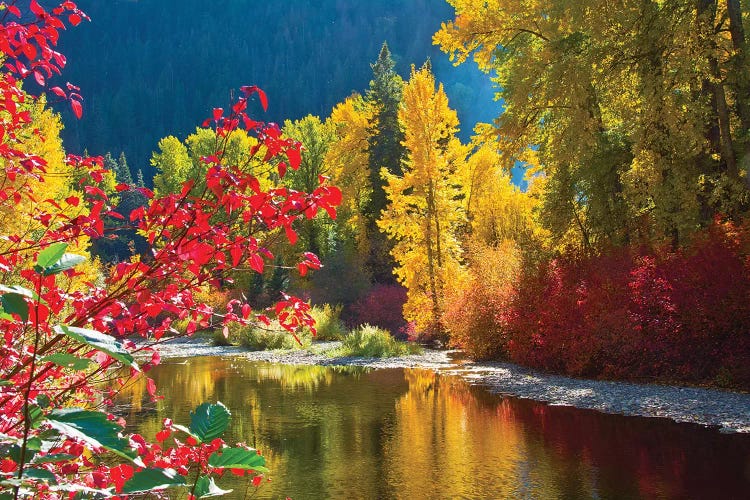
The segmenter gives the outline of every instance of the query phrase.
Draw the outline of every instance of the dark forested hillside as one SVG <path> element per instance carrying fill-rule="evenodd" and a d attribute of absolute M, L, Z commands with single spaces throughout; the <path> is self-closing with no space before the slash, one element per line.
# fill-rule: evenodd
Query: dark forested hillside
<path fill-rule="evenodd" d="M 310 114 L 328 115 L 333 105 L 355 91 L 364 92 L 372 75 L 370 64 L 376 60 L 382 41 L 388 41 L 400 74 L 407 76 L 411 63 L 421 65 L 430 56 L 438 80 L 443 81 L 463 124 L 462 137 L 468 137 L 475 121 L 489 121 L 498 115 L 498 106 L 491 102 L 493 92 L 487 78 L 470 65 L 455 69 L 444 55 L 431 45 L 432 35 L 454 12 L 444 0 L 380 0 L 374 1 L 292 0 L 281 3 L 246 0 L 207 2 L 200 0 L 80 0 L 80 5 L 93 19 L 62 36 L 63 51 L 71 57 L 64 78 L 82 87 L 86 107 L 83 120 L 66 119 L 65 141 L 69 151 L 88 149 L 91 154 L 125 151 L 132 169 L 143 169 L 148 180 L 153 172 L 147 162 L 159 138 L 169 134 L 185 136 L 210 113 L 210 108 L 227 103 L 230 90 L 246 84 L 257 84 L 267 91 L 271 104 L 263 119 L 271 122 Z"/>

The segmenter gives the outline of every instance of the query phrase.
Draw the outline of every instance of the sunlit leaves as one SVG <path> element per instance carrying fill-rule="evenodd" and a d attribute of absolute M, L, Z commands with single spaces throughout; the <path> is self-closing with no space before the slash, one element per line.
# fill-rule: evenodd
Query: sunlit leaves
<path fill-rule="evenodd" d="M 122 343 L 118 341 L 113 337 L 94 330 L 63 325 L 54 326 L 54 330 L 59 334 L 67 336 L 74 340 L 91 347 L 108 355 L 126 365 L 138 370 L 138 366 L 134 360 L 133 356 L 124 347 Z"/>
<path fill-rule="evenodd" d="M 209 441 L 222 435 L 228 426 L 231 416 L 229 410 L 220 402 L 215 404 L 205 403 L 198 406 L 195 410 L 191 412 L 191 420 L 189 428 L 191 433 L 202 441 Z"/>
<path fill-rule="evenodd" d="M 398 116 L 404 128 L 407 157 L 402 176 L 394 175 L 383 169 L 381 174 L 387 183 L 385 189 L 389 203 L 377 225 L 395 242 L 392 253 L 398 264 L 394 271 L 399 281 L 408 289 L 408 299 L 404 309 L 405 318 L 416 322 L 420 331 L 432 328 L 439 324 L 445 286 L 453 273 L 457 272 L 460 253 L 456 233 L 465 216 L 460 201 L 462 197 L 459 174 L 463 168 L 467 150 L 455 136 L 458 124 L 456 113 L 449 108 L 447 98 L 441 86 L 436 89 L 434 77 L 427 67 L 417 71 L 413 69 L 410 80 L 404 89 L 403 104 Z"/>
<path fill-rule="evenodd" d="M 211 455 L 208 462 L 212 467 L 230 469 L 236 469 L 253 470 L 257 472 L 267 472 L 265 465 L 265 459 L 254 450 L 243 448 L 226 448 Z"/>
<path fill-rule="evenodd" d="M 175 486 L 181 486 L 186 484 L 185 476 L 177 474 L 176 470 L 168 469 L 157 469 L 149 468 L 137 472 L 126 482 L 122 488 L 122 493 L 131 494 L 159 490 Z"/>
<path fill-rule="evenodd" d="M 124 458 L 131 459 L 134 455 L 131 450 L 128 440 L 121 435 L 122 428 L 107 417 L 105 413 L 77 408 L 54 409 L 47 415 L 46 424 L 64 435 L 81 441 L 96 449 L 105 448 Z"/>

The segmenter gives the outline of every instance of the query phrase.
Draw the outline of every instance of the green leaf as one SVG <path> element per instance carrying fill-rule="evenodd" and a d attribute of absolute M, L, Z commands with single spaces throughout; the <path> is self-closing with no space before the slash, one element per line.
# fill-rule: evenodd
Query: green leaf
<path fill-rule="evenodd" d="M 172 426 L 173 428 L 183 432 L 194 438 L 199 441 L 201 440 L 200 437 L 192 433 L 191 430 L 186 427 L 182 425 L 177 424 L 173 424 Z"/>
<path fill-rule="evenodd" d="M 29 416 L 32 428 L 37 428 L 42 421 L 44 416 L 42 409 L 37 405 L 29 405 Z"/>
<path fill-rule="evenodd" d="M 74 370 L 82 370 L 87 368 L 92 362 L 90 359 L 78 357 L 67 353 L 57 353 L 41 358 L 40 362 L 51 362 L 59 366 L 66 368 L 70 368 Z"/>
<path fill-rule="evenodd" d="M 40 451 L 42 446 L 43 442 L 39 437 L 33 437 L 28 439 L 27 444 L 27 450 Z"/>
<path fill-rule="evenodd" d="M 4 311 L 10 314 L 17 314 L 21 319 L 24 322 L 28 321 L 29 307 L 23 295 L 16 293 L 5 293 L 0 298 L 0 303 Z"/>
<path fill-rule="evenodd" d="M 49 463 L 55 463 L 67 461 L 77 458 L 74 455 L 61 453 L 62 454 L 51 454 L 43 456 L 36 455 L 32 461 L 32 463 L 36 464 Z"/>
<path fill-rule="evenodd" d="M 5 293 L 15 293 L 23 296 L 35 301 L 39 299 L 39 297 L 37 293 L 31 290 L 21 286 L 15 285 L 9 287 L 4 285 L 0 285 L 0 292 Z"/>
<path fill-rule="evenodd" d="M 232 492 L 234 490 L 223 490 L 216 485 L 214 479 L 208 476 L 201 476 L 196 482 L 193 495 L 197 498 L 203 498 L 221 496 Z"/>
<path fill-rule="evenodd" d="M 139 367 L 135 362 L 133 356 L 113 337 L 94 330 L 63 325 L 58 325 L 53 328 L 56 333 L 65 335 L 79 342 L 83 343 L 109 355 L 113 358 L 140 371 Z"/>
<path fill-rule="evenodd" d="M 47 267 L 43 270 L 43 274 L 46 276 L 59 273 L 73 268 L 79 264 L 86 261 L 86 257 L 81 255 L 66 253 L 54 264 L 51 266 Z"/>
<path fill-rule="evenodd" d="M 62 484 L 51 486 L 50 490 L 54 492 L 65 492 L 69 494 L 74 494 L 73 499 L 76 500 L 86 500 L 111 498 L 115 493 L 114 488 L 102 489 L 97 489 L 88 487 L 75 483 L 62 483 Z M 68 498 L 70 495 L 64 495 L 64 498 Z"/>
<path fill-rule="evenodd" d="M 258 455 L 256 450 L 236 447 L 238 448 L 227 448 L 215 452 L 209 457 L 208 464 L 213 467 L 220 468 L 237 469 L 252 470 L 263 473 L 268 472 L 268 470 L 265 466 L 265 460 L 263 456 Z"/>
<path fill-rule="evenodd" d="M 44 409 L 49 407 L 51 402 L 49 397 L 45 394 L 39 394 L 36 398 L 37 403 L 39 407 Z"/>
<path fill-rule="evenodd" d="M 69 244 L 60 242 L 61 243 L 55 243 L 38 253 L 35 267 L 39 272 L 53 265 L 59 261 L 65 253 L 65 252 Z"/>
<path fill-rule="evenodd" d="M 204 403 L 198 406 L 191 414 L 191 422 L 189 428 L 190 432 L 204 442 L 214 439 L 221 436 L 228 426 L 231 417 L 231 413 L 223 403 L 217 402 L 216 404 Z"/>
<path fill-rule="evenodd" d="M 120 436 L 121 427 L 107 418 L 106 413 L 85 410 L 80 408 L 66 408 L 64 409 L 54 410 L 48 414 L 46 423 L 62 434 L 82 441 L 95 448 L 103 447 L 129 460 L 135 456 L 134 452 L 129 448 L 129 440 Z"/>
<path fill-rule="evenodd" d="M 40 480 L 50 484 L 57 484 L 57 480 L 54 474 L 46 469 L 38 468 L 26 468 L 23 472 L 23 477 L 31 479 Z"/>
<path fill-rule="evenodd" d="M 145 469 L 136 473 L 123 485 L 122 493 L 128 494 L 152 491 L 157 489 L 161 489 L 174 486 L 181 486 L 186 484 L 185 478 L 172 469 Z"/>

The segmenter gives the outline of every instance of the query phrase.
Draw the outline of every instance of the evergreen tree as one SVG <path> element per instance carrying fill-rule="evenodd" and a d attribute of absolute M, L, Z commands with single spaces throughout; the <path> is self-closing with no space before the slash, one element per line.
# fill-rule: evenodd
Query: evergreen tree
<path fill-rule="evenodd" d="M 145 183 L 144 176 L 142 170 L 143 169 L 138 169 L 136 179 L 136 186 L 141 188 L 145 187 Z"/>
<path fill-rule="evenodd" d="M 373 76 L 365 98 L 375 110 L 375 119 L 370 130 L 369 153 L 370 180 L 372 185 L 372 193 L 364 214 L 368 220 L 369 239 L 371 244 L 368 265 L 376 282 L 388 282 L 393 280 L 391 271 L 393 264 L 390 254 L 391 246 L 385 236 L 378 228 L 376 222 L 385 208 L 387 203 L 384 187 L 384 182 L 380 174 L 381 168 L 394 175 L 401 175 L 405 149 L 402 143 L 404 135 L 398 120 L 398 112 L 401 102 L 404 83 L 401 77 L 395 72 L 394 63 L 388 45 L 384 42 L 377 60 L 372 66 Z"/>
<path fill-rule="evenodd" d="M 121 152 L 117 164 L 117 168 L 115 171 L 117 181 L 131 185 L 133 184 L 133 180 L 131 172 L 127 163 L 127 160 L 124 152 Z"/>

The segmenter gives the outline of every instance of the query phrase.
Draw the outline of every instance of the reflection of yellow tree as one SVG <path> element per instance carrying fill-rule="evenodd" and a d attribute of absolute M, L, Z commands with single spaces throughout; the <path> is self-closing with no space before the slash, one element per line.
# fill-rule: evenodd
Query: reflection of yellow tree
<path fill-rule="evenodd" d="M 404 498 L 478 497 L 514 498 L 523 490 L 522 479 L 518 470 L 526 451 L 522 433 L 510 413 L 501 410 L 504 405 L 484 404 L 470 392 L 470 387 L 466 382 L 423 370 L 407 370 L 406 377 L 411 389 L 397 403 L 396 428 L 387 446 L 385 456 L 389 478 Z"/>
<path fill-rule="evenodd" d="M 274 380 L 280 382 L 281 386 L 286 389 L 303 389 L 310 394 L 321 385 L 330 385 L 333 379 L 334 375 L 333 371 L 325 367 L 319 366 L 298 366 L 278 364 L 267 364 L 263 365 L 259 365 L 256 373 L 259 380 Z"/>

